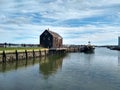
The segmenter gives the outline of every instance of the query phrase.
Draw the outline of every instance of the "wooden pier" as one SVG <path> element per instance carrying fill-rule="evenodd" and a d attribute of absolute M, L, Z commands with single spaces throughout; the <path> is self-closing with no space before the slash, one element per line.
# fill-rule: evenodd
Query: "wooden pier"
<path fill-rule="evenodd" d="M 27 59 L 25 60 L 32 58 L 41 57 L 51 55 L 52 56 L 53 55 L 62 54 L 70 52 L 80 52 L 81 48 L 79 47 L 70 47 L 68 48 L 53 48 L 42 50 L 34 50 L 34 49 L 30 51 L 29 50 L 25 50 L 21 52 L 20 52 L 16 50 L 13 52 L 8 52 L 4 51 L 1 53 L 0 54 L 0 62 L 7 62 L 13 61 L 17 60 L 15 61 L 20 60 L 22 60 Z"/>
<path fill-rule="evenodd" d="M 4 52 L 0 53 L 0 62 L 6 62 L 13 61 L 17 60 L 15 61 L 20 60 L 27 59 L 25 60 L 32 58 L 41 57 L 51 55 L 61 54 L 66 53 L 66 49 L 64 48 L 49 48 L 51 49 L 41 50 L 37 50 L 37 51 L 33 49 L 32 51 L 26 50 L 25 50 L 21 52 L 20 52 L 16 50 L 13 52 L 8 52 L 2 51 Z"/>

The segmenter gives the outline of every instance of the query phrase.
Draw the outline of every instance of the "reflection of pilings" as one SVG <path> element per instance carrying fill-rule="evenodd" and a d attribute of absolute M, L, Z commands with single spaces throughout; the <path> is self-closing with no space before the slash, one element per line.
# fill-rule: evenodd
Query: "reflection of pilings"
<path fill-rule="evenodd" d="M 15 68 L 17 71 L 18 65 L 18 61 L 16 61 L 15 64 Z"/>
<path fill-rule="evenodd" d="M 28 62 L 27 58 L 25 61 L 25 66 L 27 66 Z"/>
<path fill-rule="evenodd" d="M 2 70 L 0 71 L 5 72 L 6 68 L 6 63 L 2 63 L 2 67 L 1 68 Z"/>
<path fill-rule="evenodd" d="M 31 65 L 38 64 L 39 64 L 40 58 L 38 58 L 34 59 L 22 60 L 21 60 L 10 62 L 4 63 L 0 63 L 0 72 L 4 72 L 12 70 L 14 70 L 18 69 L 22 67 L 27 67 Z"/>
<path fill-rule="evenodd" d="M 35 62 L 35 59 L 31 60 L 33 61 L 32 63 L 34 66 Z"/>

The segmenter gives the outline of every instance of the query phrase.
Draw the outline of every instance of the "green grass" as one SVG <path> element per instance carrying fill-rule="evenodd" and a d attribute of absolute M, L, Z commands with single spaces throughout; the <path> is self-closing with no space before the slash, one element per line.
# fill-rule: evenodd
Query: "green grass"
<path fill-rule="evenodd" d="M 15 52 L 17 50 L 19 52 L 24 52 L 25 50 L 30 51 L 34 51 L 32 50 L 36 51 L 43 50 L 47 50 L 47 48 L 35 47 L 9 47 L 3 48 L 5 47 L 0 47 L 0 53 L 2 53 L 4 51 L 7 53 L 11 52 Z"/>

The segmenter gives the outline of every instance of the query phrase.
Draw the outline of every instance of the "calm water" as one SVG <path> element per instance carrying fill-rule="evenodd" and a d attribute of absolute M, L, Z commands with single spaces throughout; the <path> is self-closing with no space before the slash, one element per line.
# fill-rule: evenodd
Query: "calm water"
<path fill-rule="evenodd" d="M 94 54 L 74 53 L 70 53 L 65 56 L 60 56 L 62 57 L 57 56 L 48 58 L 46 56 L 46 58 L 31 60 L 24 61 L 26 60 L 24 60 L 17 62 L 8 63 L 4 64 L 0 64 L 0 90 L 120 90 L 120 52 L 118 51 L 112 51 L 108 49 L 104 48 L 96 48 L 95 52 Z"/>

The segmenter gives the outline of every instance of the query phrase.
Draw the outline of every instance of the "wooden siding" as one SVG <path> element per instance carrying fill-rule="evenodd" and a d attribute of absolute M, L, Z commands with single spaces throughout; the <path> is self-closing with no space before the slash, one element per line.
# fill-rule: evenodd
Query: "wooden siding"
<path fill-rule="evenodd" d="M 54 32 L 47 30 L 45 30 L 40 36 L 40 44 L 42 47 L 49 48 L 58 48 L 62 47 L 62 37 L 58 34 Z"/>

